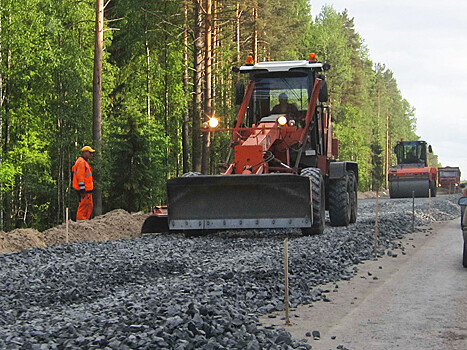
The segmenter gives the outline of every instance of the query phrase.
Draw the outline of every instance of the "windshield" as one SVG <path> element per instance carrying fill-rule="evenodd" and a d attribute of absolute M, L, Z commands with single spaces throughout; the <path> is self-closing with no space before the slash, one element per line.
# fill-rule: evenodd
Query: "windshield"
<path fill-rule="evenodd" d="M 250 124 L 258 124 L 261 118 L 274 114 L 284 114 L 290 119 L 298 120 L 305 117 L 308 106 L 309 85 L 308 80 L 308 75 L 294 76 L 273 76 L 269 75 L 264 77 L 256 77 L 255 82 L 255 89 L 254 89 L 248 115 Z"/>
<path fill-rule="evenodd" d="M 441 170 L 440 173 L 440 177 L 459 177 L 459 173 L 458 170 Z"/>
<path fill-rule="evenodd" d="M 396 155 L 398 164 L 425 164 L 426 154 L 426 144 L 417 142 L 402 142 L 398 144 L 395 148 Z"/>

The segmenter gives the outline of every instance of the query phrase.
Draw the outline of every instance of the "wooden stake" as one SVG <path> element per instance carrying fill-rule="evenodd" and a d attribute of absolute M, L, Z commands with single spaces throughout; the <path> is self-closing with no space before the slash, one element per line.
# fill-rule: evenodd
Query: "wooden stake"
<path fill-rule="evenodd" d="M 66 243 L 69 243 L 69 209 L 67 206 L 66 211 Z"/>
<path fill-rule="evenodd" d="M 412 215 L 412 233 L 414 233 L 414 227 L 415 213 L 414 215 L 415 209 L 415 199 L 414 190 L 413 193 L 413 198 Z"/>
<path fill-rule="evenodd" d="M 285 324 L 287 325 L 291 325 L 290 319 L 289 316 L 289 295 L 288 274 L 288 238 L 285 238 L 284 243 L 284 274 L 285 284 L 284 282 L 285 288 Z"/>
<path fill-rule="evenodd" d="M 432 198 L 431 193 L 431 189 L 429 189 L 429 213 L 430 219 L 432 214 L 431 205 L 431 196 Z"/>
<path fill-rule="evenodd" d="M 376 194 L 376 202 L 375 221 L 375 226 L 374 245 L 374 256 L 376 259 L 377 255 L 378 239 L 378 225 L 379 207 L 379 192 L 377 189 Z"/>

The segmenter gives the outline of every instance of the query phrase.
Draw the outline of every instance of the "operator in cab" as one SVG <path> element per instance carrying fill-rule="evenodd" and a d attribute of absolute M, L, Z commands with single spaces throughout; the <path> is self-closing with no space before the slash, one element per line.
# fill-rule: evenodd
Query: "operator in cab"
<path fill-rule="evenodd" d="M 279 100 L 279 104 L 273 107 L 272 111 L 271 109 L 271 114 L 285 114 L 288 118 L 293 119 L 294 119 L 298 118 L 299 114 L 299 113 L 298 109 L 296 105 L 291 103 L 288 103 L 288 97 L 286 93 L 282 93 L 278 96 Z"/>

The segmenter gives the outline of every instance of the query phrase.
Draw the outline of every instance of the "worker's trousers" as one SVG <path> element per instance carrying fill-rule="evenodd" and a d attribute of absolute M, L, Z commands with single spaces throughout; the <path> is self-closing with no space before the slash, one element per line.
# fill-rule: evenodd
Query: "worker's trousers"
<path fill-rule="evenodd" d="M 76 219 L 77 221 L 86 220 L 90 219 L 93 209 L 93 200 L 92 193 L 86 193 L 83 198 L 80 198 L 79 206 L 78 207 Z"/>

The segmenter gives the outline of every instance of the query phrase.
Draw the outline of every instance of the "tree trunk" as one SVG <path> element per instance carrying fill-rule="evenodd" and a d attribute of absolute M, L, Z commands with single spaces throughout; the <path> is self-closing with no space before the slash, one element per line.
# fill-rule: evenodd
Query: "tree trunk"
<path fill-rule="evenodd" d="M 93 139 L 97 157 L 97 168 L 93 175 L 95 183 L 94 200 L 94 213 L 97 216 L 102 214 L 102 191 L 99 186 L 101 185 L 100 167 L 102 152 L 102 77 L 103 55 L 104 23 L 104 0 L 96 0 L 96 16 L 95 39 L 94 64 L 93 85 Z"/>
<path fill-rule="evenodd" d="M 212 115 L 212 41 L 212 0 L 206 0 L 205 5 L 205 78 L 204 101 L 204 112 L 207 117 Z M 209 173 L 209 162 L 210 138 L 210 133 L 204 131 L 203 136 L 202 167 L 201 172 L 205 174 Z"/>
<path fill-rule="evenodd" d="M 146 55 L 146 84 L 147 104 L 147 116 L 148 120 L 151 120 L 151 81 L 150 60 L 150 51 L 149 44 L 147 39 L 147 37 L 145 41 Z"/>
<path fill-rule="evenodd" d="M 212 40 L 211 47 L 211 92 L 211 116 L 215 116 L 219 106 L 217 104 L 217 91 L 219 75 L 214 73 L 217 70 L 219 61 L 217 56 L 219 43 L 218 38 L 220 30 L 218 23 L 218 14 L 221 10 L 222 0 L 213 1 L 212 6 L 212 11 L 211 24 L 212 32 L 211 36 Z M 216 133 L 211 134 L 209 158 L 209 173 L 213 174 L 217 173 L 217 164 L 219 163 L 218 156 L 218 148 L 216 144 Z"/>
<path fill-rule="evenodd" d="M 240 21 L 241 13 L 240 8 L 240 4 L 241 3 L 237 2 L 236 7 L 236 22 L 235 26 L 236 44 L 236 64 L 240 66 L 241 54 L 241 42 Z M 239 76 L 239 73 L 237 73 L 237 76 Z"/>
<path fill-rule="evenodd" d="M 390 143 L 389 136 L 389 111 L 386 111 L 386 145 L 385 164 L 385 187 L 388 188 L 388 180 L 389 162 L 389 147 Z"/>
<path fill-rule="evenodd" d="M 186 173 L 190 171 L 190 167 L 189 160 L 190 156 L 189 149 L 189 122 L 190 117 L 188 105 L 189 91 L 189 71 L 188 48 L 188 0 L 184 0 L 184 72 L 183 81 L 185 101 L 185 105 L 183 121 L 182 130 L 182 152 L 183 156 L 182 161 L 183 165 L 183 173 Z"/>
<path fill-rule="evenodd" d="M 7 160 L 10 146 L 9 144 L 10 140 L 10 102 L 11 82 L 8 75 L 10 71 L 11 65 L 11 49 L 9 46 L 7 50 L 6 65 L 6 76 L 5 93 L 3 97 L 4 103 L 5 118 L 4 119 L 4 141 L 3 145 L 4 159 Z M 12 198 L 12 192 L 6 192 L 4 202 L 4 230 L 9 231 L 11 230 Z M 11 24 L 12 20 L 10 12 L 9 15 L 9 23 Z"/>
<path fill-rule="evenodd" d="M 0 0 L 0 145 L 2 144 L 3 136 L 3 104 L 4 100 L 3 91 L 3 54 L 2 49 L 3 51 L 2 43 L 3 39 L 2 22 L 3 13 L 2 11 L 3 5 L 2 0 Z M 4 230 L 3 229 L 4 208 L 3 207 L 3 185 L 0 181 L 0 231 Z M 0 146 L 0 167 L 2 166 L 3 158 L 3 151 Z"/>
<path fill-rule="evenodd" d="M 253 10 L 253 41 L 252 46 L 254 63 L 258 63 L 258 26 L 257 22 L 258 18 L 258 11 L 257 7 L 254 7 Z"/>
<path fill-rule="evenodd" d="M 193 171 L 201 172 L 201 133 L 200 128 L 202 116 L 202 48 L 203 46 L 201 34 L 201 27 L 202 21 L 201 8 L 199 2 L 195 0 L 195 12 L 194 19 L 195 17 L 194 30 L 194 45 L 193 49 L 194 61 L 193 109 L 192 114 L 193 114 L 192 131 L 192 167 Z"/>

